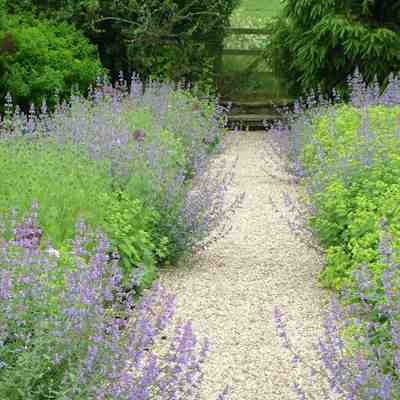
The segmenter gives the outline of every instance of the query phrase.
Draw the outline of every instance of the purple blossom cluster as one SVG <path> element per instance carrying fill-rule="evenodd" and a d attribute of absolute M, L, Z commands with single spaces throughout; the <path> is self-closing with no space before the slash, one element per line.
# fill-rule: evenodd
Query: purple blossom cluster
<path fill-rule="evenodd" d="M 294 102 L 293 110 L 285 109 L 279 110 L 288 117 L 289 124 L 277 123 L 270 127 L 269 134 L 273 139 L 273 145 L 276 152 L 289 160 L 287 168 L 296 180 L 310 177 L 310 173 L 306 174 L 306 167 L 301 163 L 300 155 L 306 140 L 310 140 L 315 145 L 319 147 L 317 157 L 321 159 L 319 175 L 331 176 L 339 171 L 329 170 L 323 148 L 312 136 L 313 129 L 312 124 L 317 117 L 329 113 L 335 117 L 337 107 L 343 104 L 343 100 L 334 89 L 330 98 L 324 98 L 320 93 L 312 91 L 305 99 L 301 98 Z M 380 89 L 376 79 L 369 87 L 363 80 L 357 68 L 353 75 L 347 80 L 351 93 L 349 104 L 363 112 L 359 134 L 363 140 L 363 151 L 358 151 L 361 163 L 368 166 L 372 164 L 375 156 L 380 149 L 376 142 L 376 134 L 370 127 L 370 120 L 367 113 L 367 107 L 374 105 L 381 105 L 389 108 L 400 105 L 400 76 L 392 73 L 388 76 L 388 82 L 384 90 Z M 340 160 L 342 173 L 347 169 L 347 175 L 351 176 L 351 158 L 344 158 Z M 333 135 L 335 134 L 335 126 L 331 125 L 330 129 Z M 397 130 L 397 135 L 400 139 L 400 130 Z M 315 182 L 316 176 L 312 175 Z M 332 124 L 334 119 L 330 119 Z M 322 189 L 318 185 L 318 190 Z"/>
<path fill-rule="evenodd" d="M 313 121 L 320 116 L 328 113 L 334 117 L 338 106 L 343 103 L 343 99 L 334 90 L 329 98 L 325 98 L 319 93 L 311 90 L 308 97 L 296 100 L 292 108 L 285 107 L 277 110 L 287 117 L 288 123 L 283 124 L 280 120 L 272 125 L 264 123 L 264 127 L 268 130 L 268 139 L 275 153 L 283 164 L 286 171 L 294 183 L 302 182 L 305 193 L 305 210 L 301 210 L 295 205 L 288 192 L 282 193 L 283 203 L 290 213 L 291 219 L 282 214 L 282 218 L 286 219 L 289 226 L 298 235 L 299 239 L 317 250 L 321 251 L 308 224 L 309 218 L 316 215 L 317 209 L 313 200 L 325 191 L 327 184 L 332 177 L 339 176 L 346 185 L 350 184 L 355 172 L 360 166 L 371 168 L 377 160 L 385 162 L 384 158 L 388 156 L 387 149 L 389 145 L 397 146 L 393 151 L 400 150 L 400 113 L 398 118 L 397 139 L 383 146 L 370 125 L 370 119 L 366 110 L 369 105 L 379 105 L 387 107 L 392 107 L 400 105 L 400 76 L 395 76 L 392 72 L 388 78 L 388 84 L 383 92 L 376 80 L 369 87 L 363 80 L 357 68 L 354 74 L 348 80 L 348 84 L 351 90 L 350 104 L 363 112 L 359 132 L 361 143 L 356 152 L 344 157 L 337 157 L 334 163 L 328 161 L 322 145 L 313 136 L 314 129 Z M 307 142 L 311 143 L 317 148 L 318 169 L 310 171 L 301 160 L 301 156 L 304 146 Z M 337 135 L 332 117 L 330 129 L 333 135 Z M 279 213 L 279 208 L 271 198 L 269 200 L 275 211 Z"/>
<path fill-rule="evenodd" d="M 35 232 L 39 231 L 36 215 L 38 204 L 33 204 L 32 214 L 20 224 L 13 222 L 11 227 L 16 236 L 9 240 L 4 238 L 5 226 L 0 242 L 0 398 L 9 399 L 127 399 L 196 399 L 203 377 L 201 366 L 206 357 L 209 345 L 208 340 L 204 341 L 199 357 L 195 357 L 196 339 L 191 329 L 191 321 L 176 328 L 176 333 L 167 355 L 159 360 L 150 348 L 170 321 L 174 313 L 174 297 L 156 284 L 136 303 L 131 295 L 123 292 L 121 286 L 122 273 L 118 265 L 118 254 L 109 255 L 111 249 L 107 238 L 99 231 L 91 231 L 82 220 L 76 224 L 76 237 L 71 243 L 71 251 L 58 257 L 48 253 L 52 245 L 37 246 L 35 233 L 26 239 L 26 227 L 34 227 Z M 223 400 L 228 393 L 226 388 L 218 399 Z"/>

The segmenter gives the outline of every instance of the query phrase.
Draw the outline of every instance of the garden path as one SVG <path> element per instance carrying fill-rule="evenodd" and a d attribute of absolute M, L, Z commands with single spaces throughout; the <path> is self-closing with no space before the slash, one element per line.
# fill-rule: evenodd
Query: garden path
<path fill-rule="evenodd" d="M 233 217 L 230 233 L 197 255 L 190 264 L 161 272 L 159 280 L 160 285 L 176 295 L 176 314 L 166 331 L 169 338 L 173 336 L 173 327 L 178 322 L 192 321 L 193 331 L 198 340 L 199 350 L 205 336 L 210 338 L 210 350 L 203 366 L 204 378 L 200 393 L 201 400 L 215 400 L 227 383 L 231 388 L 229 400 L 282 400 L 297 399 L 291 388 L 294 381 L 308 385 L 310 381 L 308 370 L 302 366 L 295 369 L 292 363 L 290 354 L 283 348 L 275 330 L 272 314 L 274 305 L 280 306 L 286 317 L 288 337 L 307 361 L 315 365 L 317 356 L 312 346 L 322 334 L 322 310 L 329 300 L 329 293 L 318 287 L 318 274 L 322 267 L 321 255 L 302 242 L 279 215 L 287 215 L 288 211 L 284 205 L 282 193 L 286 190 L 295 201 L 299 202 L 298 192 L 282 167 L 272 161 L 275 157 L 264 131 L 243 132 L 229 133 L 222 138 L 226 149 L 213 162 L 232 161 L 239 155 L 234 178 L 227 194 L 228 204 L 238 193 L 247 192 L 243 204 Z M 317 399 L 321 399 L 319 384 L 308 386 Z M 163 346 L 168 340 L 155 345 L 155 353 L 163 354 Z M 270 195 L 281 212 L 276 214 L 269 200 Z M 271 178 L 265 171 L 266 166 L 276 176 Z"/>

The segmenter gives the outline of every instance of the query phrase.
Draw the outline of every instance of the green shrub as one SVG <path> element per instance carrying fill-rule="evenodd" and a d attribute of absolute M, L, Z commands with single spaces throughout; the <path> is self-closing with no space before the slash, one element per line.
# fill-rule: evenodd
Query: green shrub
<path fill-rule="evenodd" d="M 310 220 L 310 225 L 326 249 L 326 267 L 321 275 L 321 280 L 326 286 L 339 288 L 352 283 L 352 271 L 361 264 L 368 264 L 373 274 L 373 278 L 379 288 L 385 265 L 380 261 L 378 246 L 382 234 L 381 221 L 385 220 L 395 240 L 394 249 L 400 242 L 398 225 L 400 220 L 400 159 L 399 154 L 400 142 L 396 128 L 400 107 L 368 106 L 368 128 L 362 127 L 362 122 L 366 121 L 362 111 L 348 105 L 341 105 L 332 113 L 315 118 L 308 135 L 303 135 L 300 156 L 306 172 L 312 181 L 319 183 L 310 195 L 317 211 Z M 329 128 L 334 125 L 334 130 Z"/>
<path fill-rule="evenodd" d="M 199 83 L 200 90 L 205 92 L 215 90 L 216 73 L 220 59 L 225 27 L 229 25 L 229 18 L 234 9 L 239 5 L 240 0 L 197 0 L 189 3 L 185 0 L 115 1 L 70 0 L 66 1 L 56 0 L 51 2 L 40 0 L 6 0 L 7 8 L 11 13 L 32 12 L 37 16 L 44 16 L 53 20 L 64 21 L 73 24 L 85 34 L 98 48 L 103 65 L 111 71 L 113 78 L 117 79 L 120 71 L 135 71 L 143 81 L 149 78 L 155 78 L 177 82 L 183 80 Z"/>
<path fill-rule="evenodd" d="M 60 23 L 56 24 L 45 20 L 35 20 L 28 16 L 8 16 L 6 25 L 0 28 L 0 96 L 3 100 L 7 93 L 11 94 L 14 103 L 27 109 L 32 101 L 38 108 L 45 97 L 50 107 L 54 106 L 56 101 L 55 92 L 63 99 L 70 95 L 72 89 L 77 87 L 81 92 L 86 93 L 90 85 L 94 83 L 97 77 L 104 74 L 104 70 L 96 57 L 96 50 L 80 32 L 66 23 Z"/>

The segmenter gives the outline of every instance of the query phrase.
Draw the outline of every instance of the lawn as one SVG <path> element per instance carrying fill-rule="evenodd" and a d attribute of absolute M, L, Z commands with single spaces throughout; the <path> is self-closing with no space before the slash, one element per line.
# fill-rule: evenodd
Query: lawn
<path fill-rule="evenodd" d="M 246 15 L 253 17 L 261 17 L 265 16 L 272 17 L 276 15 L 282 7 L 282 0 L 243 0 L 239 10 L 245 11 Z"/>

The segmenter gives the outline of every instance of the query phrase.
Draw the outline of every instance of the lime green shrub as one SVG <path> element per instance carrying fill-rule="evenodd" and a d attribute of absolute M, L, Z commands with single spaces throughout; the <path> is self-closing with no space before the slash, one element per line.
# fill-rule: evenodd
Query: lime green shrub
<path fill-rule="evenodd" d="M 100 225 L 113 245 L 118 251 L 121 262 L 121 266 L 125 274 L 125 283 L 128 284 L 127 280 L 130 276 L 133 267 L 140 267 L 141 274 L 139 288 L 147 288 L 156 276 L 156 263 L 165 259 L 168 254 L 168 237 L 158 237 L 156 231 L 160 218 L 160 214 L 155 210 L 145 205 L 143 201 L 130 198 L 125 192 L 114 192 L 116 193 L 102 195 L 99 202 L 104 207 L 105 213 L 105 219 L 101 221 Z"/>
<path fill-rule="evenodd" d="M 398 124 L 399 106 L 390 108 L 382 105 L 372 105 L 363 111 L 348 105 L 341 105 L 318 117 L 313 120 L 309 133 L 301 138 L 301 160 L 304 166 L 305 173 L 314 184 L 314 189 L 309 193 L 317 211 L 310 219 L 310 224 L 326 250 L 326 267 L 320 277 L 325 286 L 339 288 L 352 283 L 352 270 L 362 264 L 368 264 L 374 275 L 374 279 L 378 288 L 385 266 L 380 260 L 378 247 L 382 234 L 381 221 L 385 221 L 395 241 L 394 248 L 400 244 L 400 158 L 399 154 L 400 140 Z"/>

